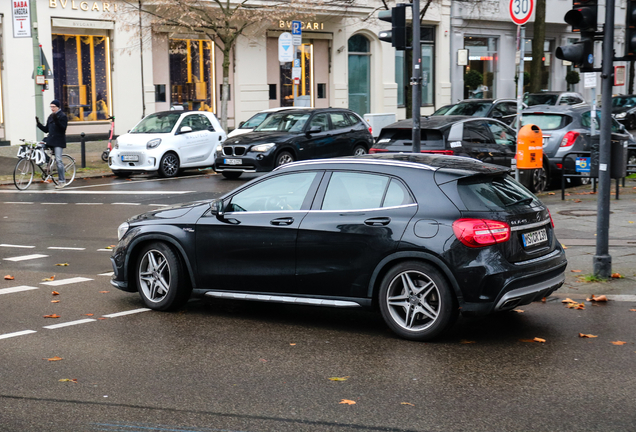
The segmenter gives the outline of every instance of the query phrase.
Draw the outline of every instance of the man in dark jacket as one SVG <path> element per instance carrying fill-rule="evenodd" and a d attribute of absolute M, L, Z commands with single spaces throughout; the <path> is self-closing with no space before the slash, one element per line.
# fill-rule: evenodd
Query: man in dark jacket
<path fill-rule="evenodd" d="M 53 147 L 57 165 L 59 181 L 56 188 L 60 189 L 66 186 L 64 171 L 64 166 L 62 158 L 63 149 L 66 148 L 66 132 L 68 121 L 66 114 L 61 109 L 60 101 L 56 99 L 51 102 L 50 107 L 52 112 L 47 120 L 46 125 L 41 124 L 39 118 L 36 116 L 37 127 L 44 132 L 49 134 L 45 140 L 47 147 Z"/>

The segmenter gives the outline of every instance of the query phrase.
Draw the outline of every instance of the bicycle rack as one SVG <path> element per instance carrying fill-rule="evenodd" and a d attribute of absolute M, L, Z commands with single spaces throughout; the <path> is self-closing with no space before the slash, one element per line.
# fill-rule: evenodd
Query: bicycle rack
<path fill-rule="evenodd" d="M 565 154 L 562 158 L 561 162 L 562 168 L 561 185 L 562 201 L 565 200 L 565 178 L 591 178 L 593 186 L 593 192 L 596 193 L 596 177 L 586 176 L 579 174 L 566 174 L 565 167 L 565 159 L 572 155 L 592 156 L 590 151 L 573 151 Z M 616 182 L 616 195 L 615 199 L 619 201 L 619 180 L 617 177 Z M 623 178 L 623 185 L 624 187 L 625 178 Z"/>

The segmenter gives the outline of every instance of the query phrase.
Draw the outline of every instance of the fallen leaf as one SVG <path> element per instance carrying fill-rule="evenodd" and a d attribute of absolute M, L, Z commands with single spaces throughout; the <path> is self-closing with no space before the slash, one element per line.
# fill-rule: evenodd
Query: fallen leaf
<path fill-rule="evenodd" d="M 45 315 L 42 317 L 47 318 L 60 318 L 60 316 L 56 314 L 52 314 L 50 315 Z"/>
<path fill-rule="evenodd" d="M 99 291 L 99 293 L 108 293 L 111 291 Z"/>
<path fill-rule="evenodd" d="M 342 398 L 341 402 L 338 403 L 341 404 L 345 404 L 352 405 L 356 404 L 356 402 L 351 400 L 343 399 Z"/>
<path fill-rule="evenodd" d="M 547 342 L 545 341 L 547 340 L 537 337 L 536 336 L 533 340 L 536 342 L 543 343 Z"/>
<path fill-rule="evenodd" d="M 519 313 L 523 313 L 526 311 L 519 309 L 514 309 L 514 311 Z"/>
<path fill-rule="evenodd" d="M 630 311 L 635 312 L 636 312 L 636 309 L 630 309 Z"/>
<path fill-rule="evenodd" d="M 52 294 L 54 296 L 60 295 L 60 293 L 56 291 L 52 291 L 51 295 Z"/>
<path fill-rule="evenodd" d="M 61 301 L 59 300 L 52 300 L 51 303 L 58 303 Z"/>
<path fill-rule="evenodd" d="M 579 310 L 583 310 L 585 309 L 585 305 L 582 303 L 578 304 L 574 307 L 574 309 Z"/>
<path fill-rule="evenodd" d="M 100 320 L 105 320 L 108 318 L 104 317 L 100 317 L 96 319 Z"/>
<path fill-rule="evenodd" d="M 611 278 L 613 278 L 620 279 L 624 277 L 620 274 L 621 273 L 616 272 L 611 274 Z"/>
<path fill-rule="evenodd" d="M 576 203 L 578 203 L 583 202 L 579 199 L 573 201 Z"/>
<path fill-rule="evenodd" d="M 290 343 L 290 346 L 294 346 L 297 344 L 295 343 Z"/>
<path fill-rule="evenodd" d="M 533 343 L 536 341 L 532 339 L 519 339 L 520 342 L 529 343 Z"/>
<path fill-rule="evenodd" d="M 546 297 L 543 297 L 541 301 L 542 302 L 544 303 L 548 301 L 547 300 Z"/>
<path fill-rule="evenodd" d="M 565 298 L 567 299 L 562 300 L 562 303 L 578 303 L 569 298 Z"/>
<path fill-rule="evenodd" d="M 349 377 L 350 376 L 346 376 L 344 377 L 330 377 L 329 380 L 334 381 L 346 381 Z"/>
<path fill-rule="evenodd" d="M 474 344 L 477 342 L 475 341 L 474 341 L 462 339 L 461 341 L 460 339 L 460 344 Z"/>
<path fill-rule="evenodd" d="M 548 195 L 555 195 L 555 192 L 549 192 Z"/>
<path fill-rule="evenodd" d="M 6 280 L 14 280 L 15 278 L 13 276 L 9 275 L 5 275 L 4 278 Z"/>
<path fill-rule="evenodd" d="M 261 362 L 267 362 L 267 360 L 265 359 L 261 359 L 263 358 L 259 359 Z"/>
<path fill-rule="evenodd" d="M 631 221 L 628 221 L 628 223 L 632 224 L 635 222 Z"/>
<path fill-rule="evenodd" d="M 53 361 L 59 361 L 64 359 L 58 356 L 55 356 L 51 358 L 43 358 L 44 360 Z"/>
<path fill-rule="evenodd" d="M 95 314 L 91 313 L 88 313 L 83 315 L 87 316 L 92 316 Z"/>
<path fill-rule="evenodd" d="M 628 342 L 620 341 L 612 341 L 611 343 L 614 345 L 623 345 L 627 343 Z"/>
<path fill-rule="evenodd" d="M 600 302 L 607 302 L 608 300 L 606 296 L 605 295 L 595 296 L 594 293 L 591 297 L 591 298 L 586 299 L 587 301 Z"/>
<path fill-rule="evenodd" d="M 415 406 L 414 404 L 407 402 L 401 402 L 401 405 L 404 405 Z"/>
<path fill-rule="evenodd" d="M 579 337 L 582 338 L 597 338 L 598 336 L 590 334 L 587 334 L 579 333 Z"/>
<path fill-rule="evenodd" d="M 58 266 L 69 266 L 69 264 L 67 263 L 59 263 L 54 265 Z"/>
<path fill-rule="evenodd" d="M 59 382 L 70 382 L 77 383 L 77 379 L 75 378 L 71 379 L 60 379 Z"/>
<path fill-rule="evenodd" d="M 42 281 L 46 282 L 49 281 L 53 281 L 55 279 L 55 275 L 54 275 L 49 278 L 42 279 Z"/>
<path fill-rule="evenodd" d="M 562 244 L 563 249 L 568 249 L 568 247 L 567 247 L 563 245 Z"/>
<path fill-rule="evenodd" d="M 571 270 L 571 272 L 575 273 L 579 273 L 582 271 L 580 270 Z"/>
<path fill-rule="evenodd" d="M 116 247 L 116 245 L 112 245 L 105 247 L 105 249 L 112 249 Z"/>

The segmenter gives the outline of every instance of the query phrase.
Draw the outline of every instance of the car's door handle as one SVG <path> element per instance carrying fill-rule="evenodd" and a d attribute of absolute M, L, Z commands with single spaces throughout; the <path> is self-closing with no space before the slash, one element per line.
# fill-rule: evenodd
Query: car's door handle
<path fill-rule="evenodd" d="M 364 221 L 365 224 L 371 226 L 384 226 L 388 225 L 391 221 L 391 219 L 387 217 L 379 217 L 375 218 L 371 218 Z"/>
<path fill-rule="evenodd" d="M 290 217 L 288 218 L 280 218 L 272 220 L 270 222 L 271 225 L 279 226 L 290 225 L 294 222 L 294 219 Z"/>

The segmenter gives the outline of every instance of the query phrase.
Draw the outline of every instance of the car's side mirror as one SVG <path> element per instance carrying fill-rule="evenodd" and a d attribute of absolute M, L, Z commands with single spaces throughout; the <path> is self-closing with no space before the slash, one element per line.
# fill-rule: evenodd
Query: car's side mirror
<path fill-rule="evenodd" d="M 184 126 L 179 129 L 179 134 L 183 134 L 187 133 L 192 132 L 192 128 L 189 126 Z"/>
<path fill-rule="evenodd" d="M 619 129 L 620 127 L 620 131 L 625 132 L 626 130 L 626 129 L 625 125 L 621 124 L 620 123 Z"/>
<path fill-rule="evenodd" d="M 241 121 L 238 126 L 239 129 L 242 128 L 245 123 L 245 121 Z"/>
<path fill-rule="evenodd" d="M 222 219 L 224 214 L 223 202 L 224 201 L 216 199 L 218 200 L 212 200 L 209 205 L 210 207 L 211 214 L 217 217 L 217 219 Z"/>
<path fill-rule="evenodd" d="M 312 126 L 307 132 L 307 134 L 313 134 L 322 132 L 322 127 L 318 126 Z"/>

